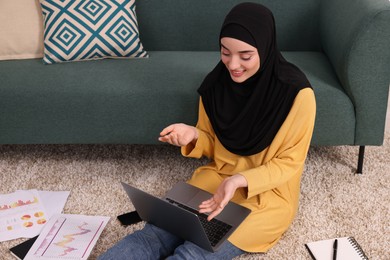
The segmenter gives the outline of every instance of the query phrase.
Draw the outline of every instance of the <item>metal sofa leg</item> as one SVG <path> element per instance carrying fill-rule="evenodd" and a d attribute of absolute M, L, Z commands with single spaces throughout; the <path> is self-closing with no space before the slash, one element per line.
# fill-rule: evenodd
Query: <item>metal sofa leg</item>
<path fill-rule="evenodd" d="M 365 146 L 360 146 L 359 149 L 358 161 L 357 172 L 355 173 L 359 174 L 362 174 L 363 166 L 364 156 Z"/>

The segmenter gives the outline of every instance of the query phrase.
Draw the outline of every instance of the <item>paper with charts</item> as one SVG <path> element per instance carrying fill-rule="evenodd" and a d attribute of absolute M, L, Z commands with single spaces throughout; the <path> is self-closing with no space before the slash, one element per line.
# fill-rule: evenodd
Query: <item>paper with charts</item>
<path fill-rule="evenodd" d="M 8 194 L 1 194 L 0 199 L 0 242 L 21 237 L 32 237 L 38 235 L 44 226 L 48 217 L 37 190 L 29 190 L 25 191 L 19 191 Z"/>
<path fill-rule="evenodd" d="M 0 242 L 23 237 L 33 237 L 39 234 L 52 215 L 61 213 L 69 195 L 69 191 L 41 191 L 33 189 L 31 190 L 20 190 L 7 194 L 0 194 Z"/>
<path fill-rule="evenodd" d="M 52 217 L 45 226 L 38 238 L 25 257 L 26 260 L 45 259 L 87 259 L 101 234 L 107 223 L 110 217 L 98 216 L 72 215 L 70 214 L 59 214 Z"/>

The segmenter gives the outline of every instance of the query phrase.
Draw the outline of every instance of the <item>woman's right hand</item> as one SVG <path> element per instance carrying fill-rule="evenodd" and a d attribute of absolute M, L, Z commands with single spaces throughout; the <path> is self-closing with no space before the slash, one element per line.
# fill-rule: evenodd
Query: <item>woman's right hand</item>
<path fill-rule="evenodd" d="M 196 127 L 187 125 L 182 123 L 178 123 L 170 125 L 162 130 L 160 134 L 159 141 L 168 143 L 177 146 L 183 146 L 187 145 L 192 142 L 196 142 L 198 138 L 198 131 Z"/>

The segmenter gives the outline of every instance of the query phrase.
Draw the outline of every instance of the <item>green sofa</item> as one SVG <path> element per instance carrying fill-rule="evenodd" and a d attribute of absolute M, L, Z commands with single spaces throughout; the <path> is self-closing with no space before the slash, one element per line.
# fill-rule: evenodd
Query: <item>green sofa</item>
<path fill-rule="evenodd" d="M 137 14 L 141 40 L 150 57 L 146 59 L 112 59 L 44 65 L 41 59 L 0 61 L 0 144 L 156 144 L 159 133 L 166 125 L 176 122 L 195 124 L 197 119 L 198 94 L 197 89 L 205 76 L 219 61 L 218 36 L 223 19 L 232 6 L 243 1 L 229 0 L 189 1 L 182 0 L 137 0 Z M 297 65 L 304 71 L 314 87 L 317 101 L 317 115 L 312 144 L 321 146 L 352 145 L 363 147 L 367 145 L 381 145 L 383 141 L 389 84 L 390 54 L 390 2 L 386 0 L 257 0 L 273 11 L 276 21 L 278 45 L 286 59 Z"/>

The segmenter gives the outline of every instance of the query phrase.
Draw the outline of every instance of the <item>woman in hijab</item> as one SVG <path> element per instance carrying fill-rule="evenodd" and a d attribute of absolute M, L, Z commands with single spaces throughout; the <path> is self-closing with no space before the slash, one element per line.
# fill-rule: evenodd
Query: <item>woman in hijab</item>
<path fill-rule="evenodd" d="M 144 229 L 128 236 L 107 252 L 105 259 L 128 259 L 132 256 L 136 259 L 143 259 L 149 252 L 152 258 L 157 259 L 169 256 L 173 259 L 230 259 L 247 252 L 265 252 L 275 245 L 290 225 L 297 211 L 300 191 L 300 181 L 313 132 L 316 108 L 314 93 L 308 80 L 298 68 L 284 59 L 277 48 L 274 17 L 270 10 L 261 5 L 252 3 L 243 3 L 234 7 L 225 18 L 220 34 L 221 60 L 213 70 L 208 74 L 198 90 L 200 97 L 198 121 L 196 127 L 179 123 L 168 126 L 160 134 L 159 140 L 181 147 L 181 151 L 184 156 L 198 158 L 205 156 L 211 159 L 210 163 L 197 169 L 188 183 L 215 194 L 199 206 L 199 212 L 208 214 L 209 221 L 219 214 L 230 200 L 250 209 L 251 213 L 235 231 L 221 249 L 215 253 L 208 252 L 189 242 L 185 242 L 162 230 L 147 223 Z M 145 256 L 140 258 L 136 258 L 136 253 Z"/>

